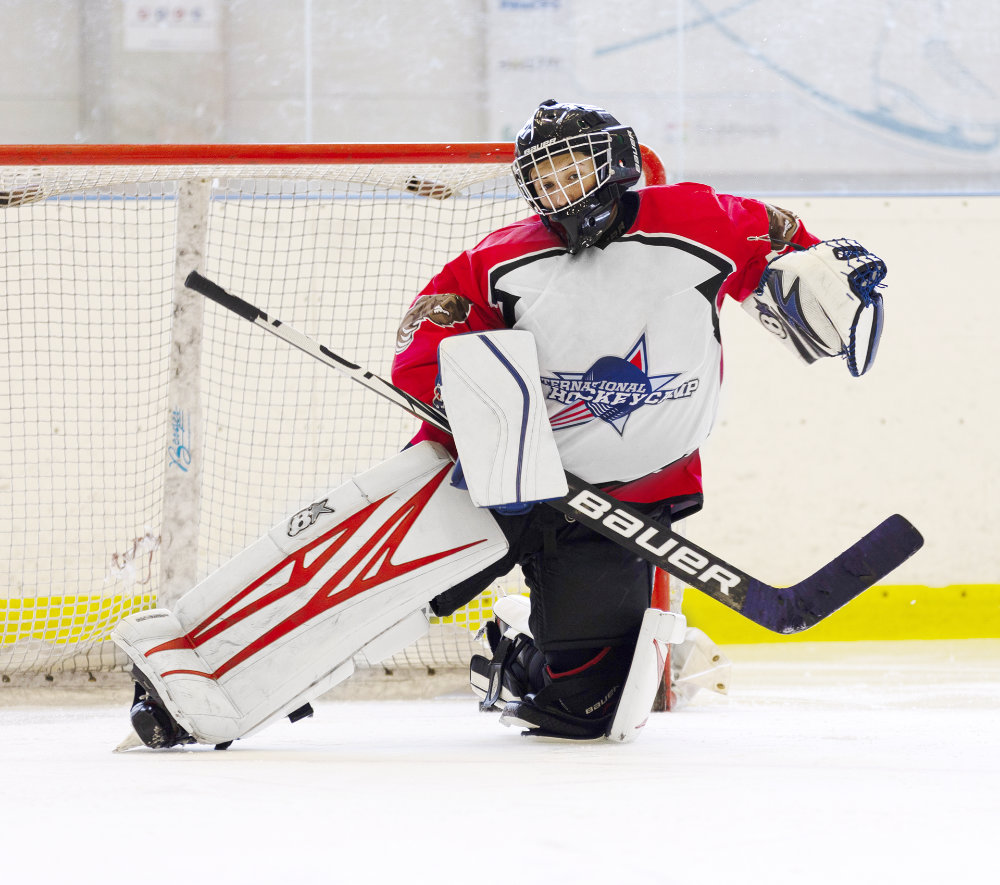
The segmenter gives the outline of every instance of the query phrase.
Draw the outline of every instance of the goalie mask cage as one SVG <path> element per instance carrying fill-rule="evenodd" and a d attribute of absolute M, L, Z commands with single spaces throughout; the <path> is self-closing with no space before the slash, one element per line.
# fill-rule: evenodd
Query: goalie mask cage
<path fill-rule="evenodd" d="M 0 423 L 4 453 L 0 478 L 0 674 L 60 674 L 123 670 L 127 659 L 105 638 L 118 619 L 139 609 L 166 606 L 273 526 L 324 492 L 399 451 L 417 428 L 414 418 L 182 286 L 192 268 L 383 377 L 388 377 L 397 327 L 416 294 L 445 263 L 491 231 L 530 213 L 509 172 L 510 144 L 455 144 L 199 146 L 21 146 L 0 148 L 0 203 L 3 333 L 0 349 Z M 449 618 L 436 619 L 427 638 L 378 668 L 384 672 L 466 667 L 476 631 L 497 594 L 519 589 L 517 574 Z M 662 163 L 644 147 L 645 183 L 664 182 Z"/>

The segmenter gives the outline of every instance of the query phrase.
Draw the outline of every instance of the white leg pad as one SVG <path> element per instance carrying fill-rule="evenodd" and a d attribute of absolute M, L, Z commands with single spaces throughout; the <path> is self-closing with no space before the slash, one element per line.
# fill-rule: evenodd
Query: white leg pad
<path fill-rule="evenodd" d="M 150 679 L 154 687 L 164 700 L 169 698 L 176 703 L 166 703 L 171 713 L 181 726 L 191 734 L 195 728 L 195 722 L 218 720 L 221 727 L 225 729 L 225 723 L 239 718 L 239 711 L 218 682 L 188 675 L 205 672 L 208 666 L 194 648 L 183 641 L 186 632 L 174 614 L 167 609 L 154 609 L 129 616 L 118 624 L 112 632 L 112 639 Z M 157 670 L 150 670 L 145 654 L 163 646 L 170 646 L 169 650 L 159 654 L 157 664 L 161 668 L 178 674 L 169 690 Z M 221 737 L 213 742 L 218 743 L 230 738 Z"/>
<path fill-rule="evenodd" d="M 198 742 L 218 744 L 245 736 L 310 701 L 353 673 L 353 657 L 360 653 L 372 663 L 399 651 L 427 631 L 426 606 L 435 595 L 504 556 L 508 545 L 490 513 L 474 506 L 466 493 L 448 484 L 453 462 L 442 447 L 422 442 L 351 481 L 280 523 L 250 547 L 182 597 L 172 612 L 160 609 L 129 616 L 110 635 L 154 686 L 170 713 Z"/>
<path fill-rule="evenodd" d="M 667 645 L 683 642 L 686 634 L 686 619 L 682 614 L 650 608 L 644 614 L 632 662 L 615 715 L 607 733 L 608 740 L 615 742 L 629 742 L 635 739 L 647 720 L 665 668 Z"/>

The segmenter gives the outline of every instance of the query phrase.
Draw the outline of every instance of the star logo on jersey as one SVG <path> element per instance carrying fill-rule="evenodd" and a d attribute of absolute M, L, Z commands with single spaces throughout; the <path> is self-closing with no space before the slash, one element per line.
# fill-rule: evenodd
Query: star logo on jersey
<path fill-rule="evenodd" d="M 641 407 L 658 405 L 668 401 L 690 397 L 699 387 L 699 379 L 692 379 L 673 387 L 669 386 L 679 377 L 680 373 L 649 375 L 646 339 L 644 333 L 624 357 L 614 356 L 601 357 L 586 371 L 581 373 L 557 372 L 551 377 L 542 376 L 541 381 L 546 390 L 547 399 L 566 404 L 564 408 L 549 417 L 551 425 L 555 431 L 586 424 L 598 418 L 610 424 L 621 436 L 632 413 Z"/>

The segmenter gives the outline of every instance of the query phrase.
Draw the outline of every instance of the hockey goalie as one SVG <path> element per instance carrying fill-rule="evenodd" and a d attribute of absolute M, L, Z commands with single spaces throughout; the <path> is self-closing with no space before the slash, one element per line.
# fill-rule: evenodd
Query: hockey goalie
<path fill-rule="evenodd" d="M 129 616 L 117 625 L 111 637 L 131 658 L 137 689 L 130 716 L 137 736 L 148 747 L 163 748 L 194 742 L 226 746 L 287 715 L 293 721 L 311 711 L 310 701 L 352 675 L 359 656 L 372 664 L 404 649 L 427 632 L 429 616 L 441 591 L 478 577 L 509 554 L 509 543 L 492 510 L 565 494 L 566 483 L 540 394 L 533 338 L 528 332 L 458 339 L 448 349 L 448 397 L 474 435 L 469 468 L 462 467 L 437 443 L 423 440 L 283 520 L 256 543 L 181 598 L 174 610 L 156 609 Z M 613 722 L 565 733 L 544 729 L 536 733 L 561 737 L 630 740 L 645 721 L 664 668 L 664 645 L 684 639 L 684 617 L 650 609 L 643 620 L 634 670 L 615 705 L 620 712 Z M 482 695 L 481 710 L 505 703 L 504 724 L 518 723 L 510 674 L 475 655 L 471 665 L 471 684 Z M 486 630 L 493 645 L 499 628 L 529 631 L 526 617 L 509 615 L 525 597 L 510 597 Z M 481 676 L 492 667 L 497 678 L 484 687 Z M 521 652 L 526 639 L 515 632 Z"/>
<path fill-rule="evenodd" d="M 682 615 L 650 608 L 653 569 L 646 557 L 543 504 L 567 494 L 566 471 L 665 525 L 698 511 L 703 503 L 699 449 L 713 427 L 723 372 L 719 311 L 727 299 L 740 303 L 803 362 L 842 357 L 854 378 L 871 369 L 882 333 L 884 262 L 851 239 L 819 241 L 793 214 L 753 199 L 722 195 L 699 183 L 638 188 L 642 164 L 635 133 L 601 108 L 546 100 L 535 111 L 515 141 L 514 179 L 534 214 L 494 233 L 447 264 L 416 298 L 400 327 L 392 375 L 398 393 L 447 413 L 451 435 L 426 422 L 409 449 L 300 510 L 181 599 L 173 610 L 152 610 L 127 617 L 111 634 L 133 661 L 137 684 L 132 719 L 137 735 L 151 747 L 193 742 L 221 745 L 245 737 L 281 717 L 302 715 L 310 700 L 350 676 L 357 655 L 375 662 L 406 647 L 426 631 L 429 615 L 448 615 L 515 567 L 522 569 L 531 599 L 502 599 L 485 631 L 488 648 L 470 662 L 470 681 L 483 710 L 500 710 L 500 721 L 531 735 L 576 740 L 632 741 L 646 720 L 662 673 L 666 646 L 690 641 Z"/>

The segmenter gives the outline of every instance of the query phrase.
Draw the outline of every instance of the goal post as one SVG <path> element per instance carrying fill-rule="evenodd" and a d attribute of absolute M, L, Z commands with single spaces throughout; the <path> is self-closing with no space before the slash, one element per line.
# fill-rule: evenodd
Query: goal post
<path fill-rule="evenodd" d="M 4 332 L 0 346 L 0 430 L 4 452 L 0 475 L 0 675 L 120 670 L 126 663 L 106 634 L 127 613 L 170 603 L 305 502 L 396 453 L 417 429 L 415 419 L 201 299 L 182 284 L 193 268 L 385 377 L 389 374 L 396 328 L 414 296 L 447 261 L 495 229 L 531 213 L 509 175 L 513 149 L 509 143 L 248 145 L 23 145 L 0 147 L 0 277 Z M 521 591 L 515 575 L 448 619 L 440 619 L 425 640 L 387 664 L 387 668 L 465 668 L 475 633 L 497 593 Z M 645 183 L 664 183 L 663 166 L 652 150 L 643 147 Z"/>

